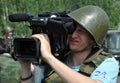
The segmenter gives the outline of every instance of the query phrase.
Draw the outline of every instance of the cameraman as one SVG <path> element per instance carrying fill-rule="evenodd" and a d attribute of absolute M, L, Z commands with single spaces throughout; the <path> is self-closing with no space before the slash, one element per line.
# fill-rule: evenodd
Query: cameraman
<path fill-rule="evenodd" d="M 107 28 L 109 28 L 109 20 L 107 14 L 100 8 L 96 6 L 86 6 L 81 8 L 80 8 L 68 14 L 75 22 L 74 25 L 76 28 L 76 29 L 72 34 L 68 36 L 69 41 L 69 45 L 70 51 L 65 57 L 65 61 L 63 62 L 62 62 L 56 58 L 55 58 L 51 52 L 51 48 L 49 42 L 49 38 L 44 34 L 38 34 L 31 36 L 34 37 L 35 37 L 39 39 L 41 43 L 41 48 L 40 48 L 42 59 L 43 60 L 47 63 L 49 64 L 52 69 L 52 71 L 45 69 L 51 69 L 43 65 L 44 66 L 40 66 L 40 71 L 43 70 L 43 72 L 40 72 L 40 76 L 38 82 L 39 83 L 63 83 L 63 82 L 66 83 L 117 83 L 117 78 L 119 70 L 119 66 L 117 61 L 116 61 L 114 57 L 111 56 L 111 54 L 104 52 L 101 47 L 103 41 L 107 31 Z M 31 71 L 31 63 L 30 61 L 20 60 L 19 61 L 21 65 L 21 82 L 24 83 L 33 83 L 35 78 L 31 73 L 35 74 L 34 73 L 36 70 L 36 68 L 33 69 L 33 71 Z M 51 71 L 47 75 L 43 73 L 46 73 L 47 70 L 47 72 Z"/>

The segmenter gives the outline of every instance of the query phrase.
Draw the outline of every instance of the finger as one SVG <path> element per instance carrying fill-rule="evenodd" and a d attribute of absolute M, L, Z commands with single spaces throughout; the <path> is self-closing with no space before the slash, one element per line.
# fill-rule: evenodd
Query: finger
<path fill-rule="evenodd" d="M 49 41 L 49 37 L 45 34 L 36 34 L 31 36 L 39 39 L 39 40 L 42 39 L 47 39 L 45 40 Z"/>

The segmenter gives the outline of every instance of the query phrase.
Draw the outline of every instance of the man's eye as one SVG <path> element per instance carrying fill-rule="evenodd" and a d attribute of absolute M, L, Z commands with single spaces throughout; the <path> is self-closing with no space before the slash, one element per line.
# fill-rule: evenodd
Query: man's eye
<path fill-rule="evenodd" d="M 83 30 L 79 30 L 76 32 L 85 32 Z"/>

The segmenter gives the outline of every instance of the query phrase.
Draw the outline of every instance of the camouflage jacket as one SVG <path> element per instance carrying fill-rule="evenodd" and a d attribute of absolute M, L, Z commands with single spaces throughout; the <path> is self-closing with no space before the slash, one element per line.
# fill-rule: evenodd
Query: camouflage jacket
<path fill-rule="evenodd" d="M 19 83 L 20 79 L 19 81 L 20 75 L 20 66 L 18 62 L 13 60 L 10 56 L 11 55 L 3 54 L 1 55 L 0 56 L 0 83 Z"/>

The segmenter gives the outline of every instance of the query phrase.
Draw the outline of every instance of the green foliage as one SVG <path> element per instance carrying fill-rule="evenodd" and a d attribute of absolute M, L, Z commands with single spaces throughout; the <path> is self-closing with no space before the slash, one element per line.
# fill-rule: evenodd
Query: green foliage
<path fill-rule="evenodd" d="M 35 16 L 36 16 L 40 13 L 47 12 L 55 12 L 60 11 L 69 10 L 71 11 L 83 6 L 88 5 L 96 5 L 102 7 L 107 13 L 110 19 L 110 28 L 116 28 L 119 22 L 120 18 L 119 11 L 120 13 L 120 1 L 118 0 L 0 0 L 0 31 L 2 30 L 2 26 L 8 24 L 10 24 L 14 26 L 15 27 L 14 29 L 15 33 L 15 37 L 20 37 L 25 34 L 27 34 L 29 36 L 31 35 L 31 31 L 29 27 L 27 26 L 30 24 L 23 22 L 18 22 L 20 23 L 15 22 L 15 23 L 9 21 L 8 19 L 8 15 L 15 13 L 30 13 L 34 15 Z"/>

